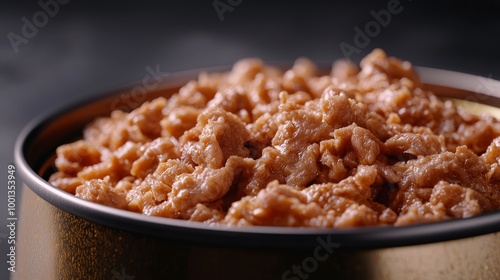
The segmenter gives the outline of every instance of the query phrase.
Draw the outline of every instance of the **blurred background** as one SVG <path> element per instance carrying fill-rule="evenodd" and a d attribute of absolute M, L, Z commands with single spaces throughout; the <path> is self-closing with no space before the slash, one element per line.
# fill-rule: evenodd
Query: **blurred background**
<path fill-rule="evenodd" d="M 257 57 L 270 61 L 291 61 L 301 56 L 320 61 L 332 61 L 346 56 L 357 62 L 374 48 L 383 48 L 389 55 L 399 57 L 419 65 L 453 70 L 500 79 L 500 3 L 493 1 L 422 1 L 400 0 L 335 2 L 331 1 L 275 1 L 259 2 L 246 0 L 166 1 L 124 1 L 35 0 L 31 1 L 4 1 L 0 6 L 0 175 L 0 220 L 7 221 L 7 165 L 13 162 L 13 146 L 19 132 L 30 120 L 56 106 L 72 102 L 124 83 L 141 79 L 149 73 L 147 68 L 167 73 L 201 67 L 231 64 L 244 57 Z M 7 249 L 7 227 L 0 226 L 0 279 L 7 279 L 6 259 Z M 367 40 L 360 40 L 359 30 L 364 30 Z M 20 198 L 20 180 L 16 195 Z"/>

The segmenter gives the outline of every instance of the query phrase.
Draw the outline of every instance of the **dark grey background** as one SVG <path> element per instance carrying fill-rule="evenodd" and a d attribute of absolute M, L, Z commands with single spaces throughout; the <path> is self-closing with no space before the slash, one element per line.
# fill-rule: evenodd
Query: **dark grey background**
<path fill-rule="evenodd" d="M 41 8 L 36 1 L 25 1 L 0 4 L 0 147 L 0 221 L 6 221 L 6 178 L 7 164 L 12 162 L 13 144 L 22 127 L 35 117 L 59 104 L 64 104 L 117 85 L 142 78 L 147 74 L 146 67 L 158 68 L 168 73 L 192 68 L 228 64 L 245 57 L 258 57 L 268 60 L 292 60 L 303 55 L 314 60 L 331 61 L 343 57 L 339 45 L 343 42 L 353 45 L 354 27 L 364 28 L 373 18 L 369 11 L 386 9 L 388 1 L 354 1 L 333 4 L 328 1 L 289 1 L 259 2 L 244 0 L 231 11 L 225 12 L 222 22 L 211 1 L 111 1 L 105 2 L 72 0 L 68 4 L 60 5 L 58 13 L 47 22 L 27 44 L 21 44 L 16 55 L 7 35 L 10 31 L 22 36 L 22 16 L 32 21 L 33 17 Z M 419 1 L 401 0 L 402 13 L 392 16 L 390 23 L 379 32 L 360 53 L 352 56 L 353 60 L 358 61 L 374 48 L 382 48 L 391 55 L 411 61 L 415 64 L 460 71 L 500 79 L 500 30 L 499 5 L 488 1 Z M 6 226 L 0 226 L 0 279 L 6 279 Z"/>

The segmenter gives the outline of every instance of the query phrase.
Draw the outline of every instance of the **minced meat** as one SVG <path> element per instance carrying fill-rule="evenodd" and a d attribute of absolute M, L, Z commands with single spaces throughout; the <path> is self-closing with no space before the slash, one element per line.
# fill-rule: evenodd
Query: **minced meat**
<path fill-rule="evenodd" d="M 131 112 L 114 111 L 109 117 L 97 119 L 85 129 L 83 139 L 57 148 L 56 171 L 48 182 L 81 198 L 109 206 L 150 215 L 209 223 L 232 225 L 315 227 L 339 228 L 381 225 L 403 225 L 469 217 L 500 208 L 500 122 L 489 116 L 476 116 L 459 108 L 451 101 L 443 101 L 423 86 L 410 63 L 389 57 L 378 48 L 362 60 L 359 67 L 347 61 L 335 62 L 329 74 L 322 74 L 311 61 L 301 58 L 288 70 L 282 71 L 257 59 L 245 59 L 236 63 L 229 73 L 201 73 L 198 79 L 189 82 L 168 100 L 161 97 L 146 103 Z"/>

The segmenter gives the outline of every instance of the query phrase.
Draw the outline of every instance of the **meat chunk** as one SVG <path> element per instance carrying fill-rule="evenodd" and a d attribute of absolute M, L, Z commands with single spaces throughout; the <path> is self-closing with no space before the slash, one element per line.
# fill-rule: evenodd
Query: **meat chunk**
<path fill-rule="evenodd" d="M 234 156 L 248 157 L 250 151 L 244 146 L 249 138 L 249 134 L 244 124 L 238 117 L 233 114 L 220 109 L 208 109 L 198 117 L 198 122 L 197 126 L 185 133 L 181 139 L 182 153 L 183 160 L 212 168 L 218 168 L 222 167 L 230 156 Z"/>
<path fill-rule="evenodd" d="M 82 185 L 76 188 L 75 196 L 79 197 L 86 200 L 93 201 L 108 206 L 121 209 L 125 209 L 127 204 L 125 196 L 126 194 L 118 191 L 113 188 L 106 179 L 103 180 L 99 179 L 93 179 L 88 181 L 87 181 Z"/>

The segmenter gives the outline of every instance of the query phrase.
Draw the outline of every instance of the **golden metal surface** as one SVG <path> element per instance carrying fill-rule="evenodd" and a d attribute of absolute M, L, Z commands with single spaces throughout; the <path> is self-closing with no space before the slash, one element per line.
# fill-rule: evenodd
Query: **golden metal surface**
<path fill-rule="evenodd" d="M 112 229 L 69 214 L 55 207 L 42 199 L 26 187 L 23 194 L 22 215 L 20 222 L 18 249 L 18 267 L 13 279 L 112 279 L 116 276 L 128 276 L 137 279 L 282 279 L 283 274 L 294 266 L 299 266 L 307 259 L 314 257 L 314 250 L 281 250 L 218 247 L 165 239 Z M 500 279 L 500 232 L 469 238 L 422 245 L 370 250 L 352 251 L 335 250 L 323 261 L 319 261 L 316 270 L 306 274 L 313 279 L 451 279 Z M 291 274 L 286 279 L 301 279 Z"/>

